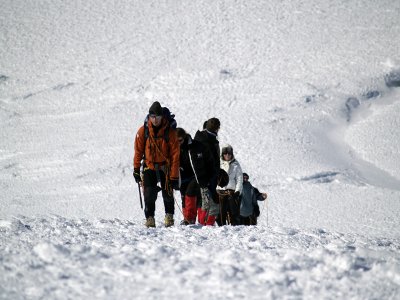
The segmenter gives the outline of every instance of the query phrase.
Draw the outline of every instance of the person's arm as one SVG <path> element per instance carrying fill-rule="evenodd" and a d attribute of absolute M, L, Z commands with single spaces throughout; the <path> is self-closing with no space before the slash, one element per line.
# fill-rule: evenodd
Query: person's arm
<path fill-rule="evenodd" d="M 136 135 L 134 143 L 134 148 L 133 167 L 135 169 L 140 169 L 141 166 L 141 162 L 145 152 L 145 143 L 144 130 L 144 126 L 140 127 Z"/>
<path fill-rule="evenodd" d="M 169 137 L 169 141 L 170 155 L 169 160 L 170 158 L 170 168 L 171 166 L 170 175 L 170 179 L 173 180 L 177 180 L 179 179 L 179 175 L 180 155 L 180 146 L 175 130 L 170 130 Z"/>
<path fill-rule="evenodd" d="M 239 163 L 237 163 L 236 174 L 236 183 L 235 192 L 237 192 L 242 193 L 243 187 L 243 173 L 241 167 Z"/>
<path fill-rule="evenodd" d="M 256 199 L 259 201 L 264 201 L 267 197 L 267 193 L 263 193 L 259 192 L 259 190 L 258 189 L 254 187 L 254 191 L 256 196 Z"/>

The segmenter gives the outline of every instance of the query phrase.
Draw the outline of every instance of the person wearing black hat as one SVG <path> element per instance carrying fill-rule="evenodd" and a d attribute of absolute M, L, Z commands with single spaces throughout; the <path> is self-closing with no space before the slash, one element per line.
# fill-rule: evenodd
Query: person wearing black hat
<path fill-rule="evenodd" d="M 174 224 L 173 214 L 175 206 L 172 189 L 179 189 L 179 157 L 180 151 L 176 131 L 169 128 L 169 122 L 163 115 L 163 109 L 157 100 L 149 108 L 148 122 L 140 127 L 136 135 L 134 146 L 135 151 L 134 155 L 133 164 L 134 170 L 133 175 L 137 183 L 142 182 L 144 193 L 146 227 L 155 227 L 155 204 L 159 190 L 162 191 L 166 215 L 164 220 L 166 228 Z M 140 171 L 143 161 L 143 172 Z"/>
<path fill-rule="evenodd" d="M 247 173 L 243 173 L 243 186 L 241 198 L 240 213 L 240 225 L 257 225 L 257 218 L 260 214 L 259 206 L 257 201 L 264 201 L 267 197 L 267 193 L 260 193 L 258 189 L 252 186 L 252 185 L 249 181 L 249 176 Z"/>
<path fill-rule="evenodd" d="M 218 137 L 218 133 L 220 128 L 220 123 L 219 119 L 214 117 L 204 122 L 202 131 L 197 131 L 195 135 L 194 139 L 199 141 L 206 145 L 210 150 L 213 156 L 215 163 L 215 167 L 217 173 L 220 168 L 220 164 L 219 159 L 220 153 Z"/>
<path fill-rule="evenodd" d="M 214 117 L 207 120 L 202 127 L 206 127 L 201 131 L 197 131 L 195 135 L 194 140 L 201 142 L 209 149 L 213 157 L 214 163 L 214 176 L 210 180 L 209 190 L 211 194 L 211 198 L 213 201 L 209 202 L 206 196 L 202 204 L 202 207 L 199 211 L 199 219 L 201 223 L 206 221 L 207 225 L 211 225 L 210 223 L 216 216 L 218 214 L 216 205 L 218 205 L 218 196 L 216 192 L 217 183 L 218 179 L 218 175 L 220 172 L 220 151 L 219 147 L 218 134 L 220 127 L 220 120 Z M 208 224 L 205 219 L 205 217 L 208 221 Z"/>
<path fill-rule="evenodd" d="M 198 208 L 201 204 L 202 196 L 209 193 L 208 188 L 211 178 L 213 178 L 215 174 L 213 157 L 208 148 L 200 142 L 192 139 L 190 135 L 182 128 L 177 128 L 177 134 L 180 145 L 180 172 L 181 184 L 180 188 L 184 219 L 181 224 L 184 225 L 195 224 L 197 215 Z M 199 215 L 199 223 L 203 224 Z"/>

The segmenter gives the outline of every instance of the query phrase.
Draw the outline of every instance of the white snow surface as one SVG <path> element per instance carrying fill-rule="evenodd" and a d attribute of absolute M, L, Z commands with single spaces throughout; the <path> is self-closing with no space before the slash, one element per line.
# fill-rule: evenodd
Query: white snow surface
<path fill-rule="evenodd" d="M 181 0 L 177 1 L 1 0 L 0 9 L 0 299 L 335 299 L 400 299 L 400 77 L 400 1 L 331 1 Z M 260 203 L 261 215 L 257 226 L 217 227 L 179 226 L 182 217 L 179 192 L 175 192 L 175 227 L 163 227 L 164 210 L 161 197 L 157 200 L 156 229 L 144 228 L 144 214 L 140 207 L 138 190 L 132 176 L 133 140 L 152 102 L 157 100 L 175 113 L 178 124 L 193 135 L 209 117 L 221 119 L 220 144 L 232 144 L 236 157 L 254 185 L 269 195 L 268 200 Z"/>

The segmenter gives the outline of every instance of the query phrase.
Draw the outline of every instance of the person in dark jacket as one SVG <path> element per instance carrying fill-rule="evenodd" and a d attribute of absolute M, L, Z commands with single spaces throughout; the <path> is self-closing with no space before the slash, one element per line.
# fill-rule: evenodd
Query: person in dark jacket
<path fill-rule="evenodd" d="M 205 145 L 198 141 L 192 139 L 190 135 L 182 128 L 177 128 L 177 135 L 180 146 L 180 169 L 181 185 L 180 190 L 181 194 L 184 219 L 181 224 L 183 225 L 194 224 L 197 216 L 197 205 L 199 201 L 201 204 L 201 195 L 204 193 L 209 193 L 208 188 L 211 179 L 215 176 L 214 161 L 211 152 Z"/>
<path fill-rule="evenodd" d="M 259 206 L 257 201 L 264 201 L 267 197 L 267 193 L 261 193 L 257 188 L 253 187 L 249 180 L 249 176 L 247 173 L 243 173 L 243 186 L 241 198 L 240 215 L 240 225 L 257 225 L 257 218 L 260 214 Z"/>
<path fill-rule="evenodd" d="M 200 141 L 208 147 L 212 153 L 215 164 L 214 166 L 217 174 L 220 167 L 220 150 L 218 138 L 218 134 L 220 127 L 220 122 L 218 118 L 211 118 L 202 126 L 206 128 L 201 131 L 197 131 L 195 135 L 194 140 Z"/>
<path fill-rule="evenodd" d="M 214 117 L 209 119 L 205 124 L 205 129 L 202 131 L 197 131 L 195 135 L 194 139 L 204 144 L 208 148 L 212 155 L 214 163 L 213 165 L 214 169 L 214 174 L 212 178 L 210 178 L 209 193 L 202 193 L 202 206 L 199 210 L 199 222 L 203 224 L 209 225 L 213 225 L 215 221 L 215 217 L 217 216 L 219 211 L 218 200 L 218 196 L 216 192 L 216 188 L 218 184 L 218 176 L 220 168 L 220 153 L 219 142 L 217 138 L 220 127 L 220 123 L 219 119 Z M 211 197 L 207 197 L 210 194 Z"/>

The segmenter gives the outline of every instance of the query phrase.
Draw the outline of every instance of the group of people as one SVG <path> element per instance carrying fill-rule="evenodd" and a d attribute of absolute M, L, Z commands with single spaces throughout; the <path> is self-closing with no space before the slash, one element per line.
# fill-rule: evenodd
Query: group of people
<path fill-rule="evenodd" d="M 161 190 L 165 209 L 165 216 L 164 223 L 166 227 L 174 226 L 174 211 L 175 207 L 173 190 L 180 190 L 184 219 L 182 225 L 196 224 L 196 220 L 203 225 L 213 225 L 217 223 L 220 227 L 227 224 L 236 225 L 256 225 L 259 212 L 257 201 L 264 201 L 267 197 L 267 193 L 261 193 L 250 184 L 248 175 L 242 172 L 241 166 L 234 156 L 232 146 L 228 145 L 220 148 L 218 138 L 218 132 L 220 128 L 220 121 L 216 118 L 209 119 L 203 125 L 203 130 L 196 132 L 194 138 L 182 128 L 172 128 L 171 120 L 164 114 L 165 110 L 157 100 L 149 107 L 149 113 L 144 125 L 140 127 L 136 135 L 134 146 L 133 175 L 137 183 L 143 187 L 143 191 L 145 206 L 146 227 L 155 227 L 155 205 L 158 194 Z"/>

